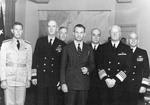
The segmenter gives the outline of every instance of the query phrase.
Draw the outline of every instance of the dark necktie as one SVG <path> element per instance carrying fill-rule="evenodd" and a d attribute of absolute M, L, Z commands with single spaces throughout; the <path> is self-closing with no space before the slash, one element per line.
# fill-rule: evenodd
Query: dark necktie
<path fill-rule="evenodd" d="M 81 53 L 82 52 L 81 49 L 80 44 L 78 44 L 78 52 Z"/>
<path fill-rule="evenodd" d="M 94 47 L 94 51 L 96 51 L 96 44 Z"/>
<path fill-rule="evenodd" d="M 132 47 L 131 49 L 132 53 L 134 53 L 134 49 Z"/>
<path fill-rule="evenodd" d="M 113 46 L 115 49 L 116 47 L 115 42 Z"/>
<path fill-rule="evenodd" d="M 20 47 L 20 43 L 18 39 L 17 41 L 17 47 L 19 50 Z"/>
<path fill-rule="evenodd" d="M 52 46 L 52 39 L 50 39 L 49 44 L 49 46 Z"/>

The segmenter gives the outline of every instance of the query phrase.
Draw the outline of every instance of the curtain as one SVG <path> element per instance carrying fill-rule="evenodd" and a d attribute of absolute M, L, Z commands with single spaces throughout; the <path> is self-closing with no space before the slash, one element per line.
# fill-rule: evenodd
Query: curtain
<path fill-rule="evenodd" d="M 12 26 L 15 21 L 15 6 L 16 0 L 5 0 L 6 5 L 5 16 L 5 38 L 8 39 L 12 38 L 12 35 L 11 30 Z"/>

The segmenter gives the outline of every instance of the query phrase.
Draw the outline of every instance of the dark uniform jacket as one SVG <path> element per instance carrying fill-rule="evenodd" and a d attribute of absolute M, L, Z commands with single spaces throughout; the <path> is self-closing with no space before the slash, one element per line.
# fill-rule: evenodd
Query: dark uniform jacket
<path fill-rule="evenodd" d="M 95 63 L 95 67 L 93 71 L 91 72 L 90 77 L 90 86 L 93 87 L 100 87 L 101 83 L 100 85 L 100 79 L 98 75 L 98 67 L 99 61 L 98 63 L 100 56 L 99 58 L 100 54 L 99 54 L 101 51 L 101 46 L 100 43 L 95 51 L 93 48 L 94 59 Z M 92 44 L 89 45 L 92 47 Z"/>
<path fill-rule="evenodd" d="M 118 83 L 123 82 L 125 78 L 126 78 L 128 73 L 130 70 L 129 71 L 130 63 L 130 54 L 131 52 L 129 46 L 126 45 L 121 42 L 119 44 L 117 48 L 114 48 L 112 45 L 111 41 L 108 42 L 103 44 L 101 50 L 102 50 L 100 54 L 99 63 L 99 75 L 102 80 L 104 80 L 109 77 L 110 78 L 114 78 L 117 82 Z"/>
<path fill-rule="evenodd" d="M 38 86 L 43 87 L 45 87 L 56 86 L 57 84 L 60 79 L 59 77 L 60 73 L 60 64 L 62 52 L 62 50 L 65 45 L 66 44 L 62 41 L 56 38 L 55 39 L 52 45 L 50 46 L 48 42 L 48 36 L 44 36 L 46 37 L 42 37 L 38 39 L 36 44 L 34 53 L 33 58 L 33 69 L 37 69 L 37 76 L 32 78 L 37 78 Z"/>
<path fill-rule="evenodd" d="M 126 80 L 127 82 L 127 86 L 128 90 L 132 90 L 133 91 L 138 92 L 141 86 L 145 86 L 147 85 L 147 81 L 146 80 L 148 77 L 150 72 L 149 68 L 149 64 L 148 57 L 146 50 L 141 49 L 137 47 L 135 51 L 134 52 L 133 54 L 132 52 L 132 57 L 131 61 L 132 65 L 131 66 L 131 70 Z"/>
<path fill-rule="evenodd" d="M 87 67 L 89 71 L 89 73 L 93 70 L 94 66 L 93 52 L 91 47 L 88 45 L 84 43 L 83 42 L 83 47 L 82 52 L 80 55 L 79 53 L 76 49 L 74 42 L 71 43 L 64 47 L 62 59 L 61 66 L 61 84 L 66 83 L 70 91 L 71 90 L 88 90 L 89 88 L 89 74 L 83 74 L 81 70 L 81 67 Z"/>

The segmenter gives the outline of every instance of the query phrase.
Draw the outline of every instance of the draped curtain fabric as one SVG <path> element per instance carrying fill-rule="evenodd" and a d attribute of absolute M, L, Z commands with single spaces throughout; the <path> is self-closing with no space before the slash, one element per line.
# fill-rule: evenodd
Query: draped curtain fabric
<path fill-rule="evenodd" d="M 17 0 L 5 0 L 6 5 L 5 16 L 5 38 L 7 39 L 12 38 L 12 34 L 10 30 L 11 30 L 12 26 L 15 21 L 15 4 Z"/>

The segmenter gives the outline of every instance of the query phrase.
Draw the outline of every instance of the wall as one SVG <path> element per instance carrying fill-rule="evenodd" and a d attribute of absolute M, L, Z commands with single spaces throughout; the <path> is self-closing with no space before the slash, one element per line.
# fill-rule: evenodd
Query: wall
<path fill-rule="evenodd" d="M 136 24 L 136 30 L 139 37 L 140 42 L 139 43 L 139 47 L 146 49 L 148 51 L 148 55 L 150 55 L 150 49 L 149 45 L 150 43 L 149 41 L 150 37 L 149 33 L 150 35 L 150 28 L 149 30 L 150 24 L 150 0 L 130 0 L 133 2 L 129 3 L 120 3 L 116 5 L 116 9 L 115 22 L 117 24 Z"/>
<path fill-rule="evenodd" d="M 25 19 L 26 13 L 25 15 L 26 9 L 26 0 L 17 0 L 15 6 L 16 4 L 15 11 L 15 21 L 21 22 L 24 26 L 24 30 L 26 30 L 25 23 Z M 25 37 L 25 35 L 22 36 Z"/>
<path fill-rule="evenodd" d="M 16 4 L 16 8 L 18 8 L 18 10 L 16 10 L 16 19 L 19 20 L 24 23 L 25 27 L 25 39 L 29 40 L 32 43 L 33 47 L 34 48 L 38 34 L 39 27 L 38 20 L 38 10 L 111 10 L 111 16 L 110 21 L 109 19 L 110 24 L 114 24 L 115 9 L 115 5 L 116 1 L 114 0 L 74 0 L 49 0 L 51 1 L 47 4 L 39 4 L 32 2 L 28 0 L 22 0 L 20 1 L 24 1 L 25 3 L 21 8 L 20 3 L 22 4 L 23 3 L 18 0 Z M 20 10 L 24 8 L 25 8 L 25 12 L 24 10 Z M 23 16 L 20 16 L 21 15 Z"/>

